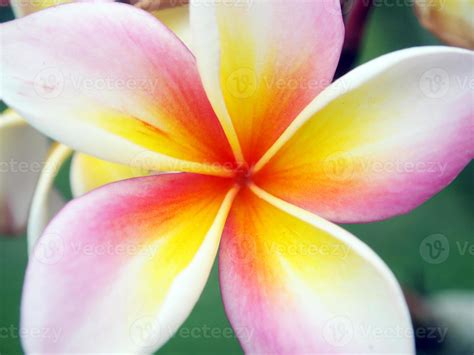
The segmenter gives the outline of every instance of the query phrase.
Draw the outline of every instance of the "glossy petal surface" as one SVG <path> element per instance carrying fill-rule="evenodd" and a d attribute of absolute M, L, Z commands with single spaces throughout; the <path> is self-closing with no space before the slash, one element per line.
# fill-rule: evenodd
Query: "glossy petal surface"
<path fill-rule="evenodd" d="M 307 104 L 331 82 L 339 58 L 344 32 L 339 0 L 297 1 L 238 1 L 234 2 L 198 0 L 191 2 L 191 26 L 194 36 L 193 47 L 205 89 L 235 151 L 240 152 L 251 166 L 264 153 Z"/>
<path fill-rule="evenodd" d="M 472 159 L 474 150 L 472 90 L 474 57 L 473 52 L 449 47 L 418 47 L 385 55 L 357 68 L 335 82 L 315 100 L 305 110 L 256 167 L 261 169 L 255 178 L 257 185 L 276 196 L 333 221 L 353 223 L 381 220 L 410 211 L 447 186 Z"/>
<path fill-rule="evenodd" d="M 23 292 L 21 326 L 25 330 L 48 329 L 57 334 L 56 338 L 23 337 L 23 346 L 28 353 L 69 353 L 82 352 L 133 353 L 153 352 L 169 339 L 189 314 L 204 286 L 216 255 L 222 229 L 234 194 L 228 180 L 189 174 L 169 174 L 122 181 L 96 190 L 71 202 L 53 219 L 36 245 L 29 262 Z"/>
<path fill-rule="evenodd" d="M 402 293 L 393 275 L 378 257 L 364 244 L 344 230 L 312 214 L 276 199 L 261 190 L 254 188 L 255 193 L 247 189 L 237 196 L 224 231 L 219 259 L 220 281 L 226 312 L 245 352 L 250 353 L 280 354 L 375 353 L 415 353 L 410 319 Z"/>
<path fill-rule="evenodd" d="M 128 5 L 114 3 L 106 4 L 75 3 L 50 8 L 19 20 L 1 24 L 2 48 L 2 99 L 12 107 L 18 110 L 31 124 L 58 141 L 82 152 L 115 162 L 158 170 L 203 172 L 218 175 L 226 175 L 226 169 L 234 161 L 228 143 L 203 89 L 193 55 L 175 35 L 150 14 Z"/>

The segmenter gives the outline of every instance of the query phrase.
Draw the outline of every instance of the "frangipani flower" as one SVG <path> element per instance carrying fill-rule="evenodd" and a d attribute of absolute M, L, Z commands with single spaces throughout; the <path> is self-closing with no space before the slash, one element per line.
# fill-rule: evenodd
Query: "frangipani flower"
<path fill-rule="evenodd" d="M 246 353 L 347 353 L 414 352 L 409 312 L 395 278 L 379 257 L 357 238 L 324 218 L 339 222 L 363 222 L 383 219 L 409 211 L 450 183 L 472 158 L 471 122 L 472 118 L 471 91 L 453 78 L 472 80 L 472 52 L 442 47 L 413 48 L 383 56 L 356 69 L 327 87 L 336 68 L 343 38 L 343 28 L 338 0 L 308 2 L 256 1 L 249 3 L 194 1 L 190 9 L 194 56 L 172 33 L 147 13 L 119 4 L 69 4 L 2 25 L 2 98 L 43 132 L 77 150 L 112 162 L 171 173 L 135 178 L 106 185 L 70 202 L 51 222 L 36 245 L 27 269 L 22 304 L 22 328 L 59 331 L 58 338 L 23 337 L 26 352 L 150 352 L 164 344 L 188 316 L 204 287 L 218 250 L 221 289 L 226 311 Z M 46 69 L 63 79 L 48 87 L 59 94 L 49 99 L 36 95 L 34 77 Z M 433 67 L 446 72 L 450 80 L 442 92 L 431 92 L 425 83 Z M 335 161 L 344 164 L 342 177 L 327 166 Z M 140 81 L 145 84 L 131 87 L 126 83 Z M 432 163 L 439 163 L 443 168 L 433 170 Z"/>
<path fill-rule="evenodd" d="M 449 44 L 467 48 L 474 49 L 474 0 L 416 0 L 415 5 L 416 13 L 422 25 L 432 32 L 442 40 Z"/>
<path fill-rule="evenodd" d="M 59 193 L 53 189 L 53 183 L 57 171 L 71 154 L 72 150 L 62 146 L 53 147 L 49 159 L 45 161 L 48 150 L 48 142 L 47 138 L 34 131 L 19 114 L 9 109 L 0 116 L 0 136 L 2 137 L 0 149 L 0 161 L 3 165 L 0 176 L 0 234 L 18 234 L 24 232 L 28 219 L 28 231 L 29 247 L 32 248 L 52 216 L 65 204 Z M 71 175 L 74 196 L 78 196 L 95 187 L 114 181 L 146 174 L 147 172 L 111 163 L 79 153 L 74 153 Z M 151 13 L 169 28 L 184 42 L 189 46 L 190 36 L 188 23 L 189 17 L 189 8 L 184 1 L 171 4 L 162 3 L 163 9 L 156 9 Z M 33 0 L 29 1 L 19 1 L 15 0 L 10 2 L 15 14 L 18 18 L 49 7 L 75 1 L 56 0 L 46 1 Z M 38 94 L 48 97 L 51 93 L 39 89 Z M 40 183 L 35 193 L 35 187 L 43 167 Z M 112 2 L 107 0 L 81 1 L 84 2 Z M 28 172 L 19 172 L 20 165 Z M 37 77 L 36 82 L 45 78 Z"/>

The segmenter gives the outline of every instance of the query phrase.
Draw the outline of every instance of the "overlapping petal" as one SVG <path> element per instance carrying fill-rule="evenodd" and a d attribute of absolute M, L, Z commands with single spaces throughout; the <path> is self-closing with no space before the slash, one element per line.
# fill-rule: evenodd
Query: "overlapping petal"
<path fill-rule="evenodd" d="M 191 311 L 205 284 L 217 250 L 222 229 L 235 192 L 230 181 L 220 178 L 189 174 L 166 174 L 122 181 L 99 189 L 71 202 L 54 218 L 37 244 L 29 261 L 23 293 L 21 326 L 23 330 L 46 329 L 58 336 L 47 338 L 23 336 L 24 349 L 29 353 L 70 353 L 81 352 L 128 353 L 151 352 L 160 346 L 170 337 Z"/>
<path fill-rule="evenodd" d="M 454 1 L 436 0 L 430 0 L 429 2 L 422 0 L 415 0 L 415 7 L 417 15 L 421 23 L 428 29 L 445 42 L 450 44 L 467 48 L 474 49 L 474 1 L 470 0 L 458 0 Z"/>
<path fill-rule="evenodd" d="M 148 13 L 124 4 L 95 4 L 78 3 L 63 5 L 36 13 L 19 20 L 1 24 L 2 50 L 2 98 L 12 107 L 18 110 L 34 126 L 59 141 L 77 150 L 108 160 L 129 165 L 144 166 L 156 170 L 177 170 L 203 172 L 225 176 L 234 160 L 228 143 L 203 89 L 193 56 L 174 34 Z"/>
<path fill-rule="evenodd" d="M 30 14 L 47 8 L 53 6 L 70 2 L 74 0 L 10 0 L 10 4 L 14 13 L 16 17 L 22 17 Z"/>
<path fill-rule="evenodd" d="M 58 191 L 54 188 L 53 184 L 59 170 L 72 153 L 71 149 L 63 145 L 56 145 L 50 153 L 38 182 L 31 207 L 28 223 L 28 248 L 31 251 L 47 225 L 51 219 L 64 205 L 64 203 Z M 81 153 L 75 153 L 71 162 L 70 175 L 70 182 L 72 193 L 74 197 L 79 197 L 95 189 L 110 183 L 131 178 L 148 175 L 148 171 L 106 161 Z"/>
<path fill-rule="evenodd" d="M 365 222 L 383 219 L 407 212 L 421 204 L 450 183 L 472 158 L 474 143 L 472 93 L 474 54 L 470 51 L 445 47 L 422 47 L 395 52 L 381 57 L 357 68 L 331 85 L 308 107 L 255 167 L 259 171 L 255 178 L 257 185 L 280 198 L 304 208 L 333 221 L 342 222 Z"/>
<path fill-rule="evenodd" d="M 0 234 L 15 234 L 21 232 L 26 226 L 29 207 L 34 193 L 35 185 L 44 164 L 44 160 L 49 148 L 49 144 L 47 138 L 31 127 L 14 111 L 8 110 L 0 116 Z"/>
<path fill-rule="evenodd" d="M 50 7 L 74 2 L 90 2 L 88 3 L 112 2 L 116 0 L 10 0 L 10 4 L 13 11 L 15 15 L 15 17 L 19 18 Z"/>
<path fill-rule="evenodd" d="M 28 243 L 28 251 L 31 252 L 36 244 L 37 241 L 52 218 L 66 204 L 59 191 L 54 188 L 54 182 L 60 170 L 72 153 L 72 149 L 60 144 L 55 144 L 51 149 L 38 180 L 31 204 L 28 220 L 28 227 L 27 231 Z"/>
<path fill-rule="evenodd" d="M 331 82 L 339 58 L 343 37 L 343 24 L 338 0 L 299 1 L 236 1 L 231 3 L 220 1 L 197 0 L 191 2 L 190 16 L 193 35 L 193 51 L 196 56 L 205 89 L 235 151 L 241 152 L 250 166 L 263 154 L 311 100 Z"/>
<path fill-rule="evenodd" d="M 74 197 L 78 197 L 101 186 L 105 185 L 109 183 L 130 178 L 148 175 L 149 171 L 145 170 L 102 160 L 82 153 L 76 153 L 72 159 L 70 175 L 70 180 L 72 192 Z"/>
<path fill-rule="evenodd" d="M 179 1 L 177 6 L 166 8 L 159 10 L 153 11 L 152 14 L 160 20 L 164 24 L 170 29 L 185 43 L 187 47 L 191 49 L 192 45 L 191 43 L 192 38 L 190 29 L 189 18 L 189 5 L 179 5 Z"/>
<path fill-rule="evenodd" d="M 286 354 L 371 353 L 379 354 L 388 352 L 406 354 L 415 352 L 409 314 L 401 291 L 393 275 L 378 257 L 368 247 L 346 231 L 306 211 L 277 199 L 256 187 L 239 194 L 232 208 L 224 231 L 219 258 L 220 281 L 226 312 L 245 352 L 263 354 Z"/>

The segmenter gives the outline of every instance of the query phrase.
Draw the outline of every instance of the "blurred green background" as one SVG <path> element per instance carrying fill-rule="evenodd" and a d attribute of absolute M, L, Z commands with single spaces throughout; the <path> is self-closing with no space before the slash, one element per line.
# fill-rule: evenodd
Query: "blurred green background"
<path fill-rule="evenodd" d="M 472 215 L 474 190 L 473 163 L 447 188 L 422 206 L 408 214 L 387 221 L 362 225 L 349 225 L 345 227 L 372 247 L 392 269 L 402 286 L 411 293 L 416 293 L 426 298 L 443 290 L 474 290 L 473 264 L 474 256 L 467 251 L 463 254 L 461 246 L 474 246 L 474 220 Z M 420 27 L 411 7 L 407 6 L 375 7 L 371 15 L 365 37 L 359 63 L 365 62 L 382 54 L 406 47 L 439 43 L 432 35 Z M 0 236 L 0 327 L 18 326 L 20 299 L 25 268 L 27 263 L 26 240 L 24 236 L 17 238 Z M 193 312 L 182 327 L 189 329 L 218 329 L 223 334 L 227 334 L 223 330 L 230 327 L 224 312 L 219 291 L 217 270 L 215 266 L 206 288 Z M 235 337 L 208 337 L 204 335 L 195 337 L 188 336 L 187 332 L 179 332 L 158 353 L 163 354 L 202 354 L 217 353 L 238 354 L 243 353 Z M 440 234 L 446 237 L 450 247 L 449 254 L 444 261 L 437 263 L 427 260 L 420 248 L 424 247 L 424 239 L 433 234 Z M 465 353 L 473 354 L 473 350 L 449 348 L 436 344 L 420 344 L 419 353 L 442 354 Z M 0 335 L 0 355 L 22 353 L 19 337 L 4 337 Z M 59 175 L 56 183 L 66 197 L 70 197 L 68 182 L 68 170 L 66 166 Z M 4 7 L 0 9 L 0 16 L 2 21 L 10 20 L 13 16 L 9 8 Z M 451 335 L 448 329 L 448 341 Z"/>

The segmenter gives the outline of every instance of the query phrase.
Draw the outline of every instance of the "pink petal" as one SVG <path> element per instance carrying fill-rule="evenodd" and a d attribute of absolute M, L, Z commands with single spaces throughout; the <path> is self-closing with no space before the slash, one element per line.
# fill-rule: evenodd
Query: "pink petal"
<path fill-rule="evenodd" d="M 207 279 L 216 254 L 222 229 L 235 192 L 231 188 L 231 182 L 220 178 L 189 174 L 166 174 L 121 181 L 98 189 L 69 203 L 52 221 L 38 242 L 30 258 L 23 291 L 21 326 L 25 332 L 48 328 L 50 337 L 22 336 L 23 345 L 27 353 L 134 353 L 153 352 L 171 337 L 188 315 L 199 297 Z"/>
<path fill-rule="evenodd" d="M 312 102 L 255 167 L 256 171 L 260 170 L 255 178 L 257 185 L 276 196 L 333 221 L 353 223 L 380 220 L 408 212 L 428 199 L 448 185 L 472 159 L 474 150 L 474 124 L 473 93 L 469 83 L 474 83 L 474 56 L 472 51 L 446 47 L 421 47 L 391 53 L 357 68 L 334 83 Z"/>
<path fill-rule="evenodd" d="M 274 1 L 261 0 L 228 2 L 217 0 L 197 0 L 190 3 L 191 28 L 194 36 L 193 46 L 203 83 L 209 98 L 235 151 L 240 152 L 250 165 L 256 162 L 295 118 L 331 81 L 338 62 L 344 34 L 339 0 L 295 1 L 280 0 Z"/>
<path fill-rule="evenodd" d="M 407 308 L 400 289 L 393 275 L 378 257 L 365 245 L 346 231 L 306 211 L 283 202 L 254 187 L 239 194 L 232 208 L 224 231 L 219 258 L 220 281 L 226 312 L 245 352 L 255 354 L 349 354 L 414 353 L 413 332 Z"/>
<path fill-rule="evenodd" d="M 17 110 L 34 126 L 56 140 L 79 151 L 101 158 L 126 165 L 143 166 L 153 170 L 202 172 L 224 175 L 234 159 L 228 143 L 203 89 L 193 55 L 175 35 L 151 15 L 128 5 L 113 3 L 104 4 L 74 3 L 47 9 L 21 19 L 1 24 L 2 53 L 1 58 L 2 71 L 1 94 L 4 101 Z"/>

